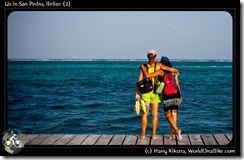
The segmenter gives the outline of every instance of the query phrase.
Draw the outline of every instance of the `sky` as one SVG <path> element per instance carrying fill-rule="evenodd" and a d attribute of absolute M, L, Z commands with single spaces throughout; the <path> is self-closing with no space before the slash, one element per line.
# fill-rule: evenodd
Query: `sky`
<path fill-rule="evenodd" d="M 7 49 L 8 59 L 13 59 L 17 58 L 26 59 L 44 58 L 51 59 L 146 59 L 146 55 L 148 50 L 152 49 L 156 50 L 158 57 L 167 56 L 171 59 L 232 59 L 233 41 L 232 37 L 233 35 L 232 28 L 233 30 L 232 18 L 230 14 L 224 11 L 15 11 L 8 16 L 7 33 L 8 40 L 7 43 Z"/>

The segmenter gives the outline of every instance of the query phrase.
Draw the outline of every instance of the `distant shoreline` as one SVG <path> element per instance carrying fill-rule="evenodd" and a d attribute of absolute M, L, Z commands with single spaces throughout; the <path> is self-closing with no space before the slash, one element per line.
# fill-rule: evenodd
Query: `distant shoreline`
<path fill-rule="evenodd" d="M 147 59 L 53 59 L 39 58 L 41 59 L 35 58 L 37 59 L 8 59 L 8 61 L 147 61 Z M 171 59 L 172 62 L 231 62 L 234 60 L 230 59 Z M 160 61 L 160 59 L 157 59 L 157 61 Z"/>

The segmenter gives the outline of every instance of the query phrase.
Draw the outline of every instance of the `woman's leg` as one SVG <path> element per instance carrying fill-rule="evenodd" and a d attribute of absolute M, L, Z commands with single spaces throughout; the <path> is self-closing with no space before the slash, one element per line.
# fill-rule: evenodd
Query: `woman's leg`
<path fill-rule="evenodd" d="M 148 116 L 150 104 L 149 102 L 145 102 L 146 105 L 148 109 L 147 108 L 147 112 L 143 113 L 142 112 L 141 123 L 141 135 L 138 136 L 139 139 L 144 139 L 145 138 L 145 134 L 148 121 Z"/>
<path fill-rule="evenodd" d="M 175 130 L 178 136 L 180 142 L 181 141 L 182 141 L 181 131 L 178 129 L 175 121 L 172 116 L 171 110 L 167 110 L 169 111 L 164 111 L 164 112 L 166 118 L 170 124 L 173 130 Z"/>
<path fill-rule="evenodd" d="M 177 125 L 177 116 L 178 110 L 173 110 L 175 109 L 171 110 L 171 115 Z M 174 130 L 175 131 L 172 127 L 171 125 L 170 128 L 170 132 L 169 139 L 174 139 L 173 134 Z"/>

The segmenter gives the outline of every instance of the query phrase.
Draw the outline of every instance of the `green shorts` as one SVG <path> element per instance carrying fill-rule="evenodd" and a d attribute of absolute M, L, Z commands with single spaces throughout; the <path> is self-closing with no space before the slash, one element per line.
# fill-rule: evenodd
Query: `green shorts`
<path fill-rule="evenodd" d="M 160 103 L 161 101 L 159 94 L 150 92 L 148 93 L 146 93 L 142 94 L 142 99 L 147 102 L 152 103 Z"/>

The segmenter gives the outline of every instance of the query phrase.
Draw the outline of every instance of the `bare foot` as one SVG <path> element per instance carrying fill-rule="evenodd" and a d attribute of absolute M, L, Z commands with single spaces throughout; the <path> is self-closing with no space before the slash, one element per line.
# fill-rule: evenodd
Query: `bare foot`
<path fill-rule="evenodd" d="M 180 141 L 184 140 L 183 139 L 181 135 L 181 130 L 179 130 L 178 135 L 178 140 Z"/>
<path fill-rule="evenodd" d="M 175 138 L 173 135 L 169 135 L 169 139 L 172 140 L 176 139 Z"/>
<path fill-rule="evenodd" d="M 145 136 L 140 135 L 136 137 L 138 137 L 138 139 L 145 139 Z"/>
<path fill-rule="evenodd" d="M 152 136 L 152 139 L 155 140 L 160 138 L 160 136 L 154 135 L 156 136 Z"/>

